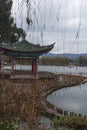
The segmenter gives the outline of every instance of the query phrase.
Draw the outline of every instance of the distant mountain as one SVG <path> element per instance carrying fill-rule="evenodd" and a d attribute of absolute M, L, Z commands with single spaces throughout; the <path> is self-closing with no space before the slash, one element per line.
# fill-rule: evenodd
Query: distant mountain
<path fill-rule="evenodd" d="M 86 57 L 87 57 L 87 53 L 83 53 L 77 54 L 79 53 L 75 54 L 77 53 L 66 53 L 62 54 L 58 53 L 60 54 L 52 53 L 46 53 L 48 54 L 44 54 L 43 57 L 66 57 L 71 59 L 75 59 L 81 56 Z"/>

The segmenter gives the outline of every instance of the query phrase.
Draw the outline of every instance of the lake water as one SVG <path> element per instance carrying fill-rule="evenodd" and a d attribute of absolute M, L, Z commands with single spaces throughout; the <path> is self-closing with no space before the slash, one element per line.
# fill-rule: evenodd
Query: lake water
<path fill-rule="evenodd" d="M 73 111 L 79 114 L 79 113 L 83 115 L 87 115 L 87 101 L 86 103 L 87 99 L 87 83 L 86 83 L 84 84 L 83 84 L 76 86 L 68 88 L 61 89 L 54 92 L 47 97 L 47 100 L 56 106 L 57 106 L 62 109 L 64 110 Z M 56 73 L 69 74 L 73 74 L 83 76 L 87 76 L 87 67 L 75 67 L 75 66 L 71 68 L 67 67 L 60 66 L 56 67 L 58 66 L 39 66 L 39 70 L 52 72 Z M 49 127 L 50 127 L 50 119 L 49 119 L 45 117 L 41 117 L 40 122 L 43 123 Z"/>
<path fill-rule="evenodd" d="M 87 76 L 87 67 L 83 67 L 75 66 L 71 68 L 64 66 L 39 66 L 39 70 L 43 71 L 47 71 L 52 72 L 59 74 L 61 73 L 62 74 L 71 74 L 78 75 Z"/>
<path fill-rule="evenodd" d="M 47 97 L 47 100 L 56 106 L 57 106 L 63 109 L 64 110 L 73 111 L 77 113 L 80 113 L 84 115 L 87 115 L 87 101 L 86 103 L 87 97 L 87 83 L 84 84 L 68 88 L 65 88 L 52 93 L 52 94 Z M 65 67 L 60 66 L 62 67 L 53 66 L 52 68 L 52 66 L 46 67 L 46 66 L 44 67 L 46 71 L 47 69 L 48 71 L 58 73 L 62 73 L 67 74 L 65 73 L 72 74 L 86 76 L 87 76 L 87 67 L 75 67 L 71 68 Z M 40 69 L 42 69 L 41 67 Z"/>
<path fill-rule="evenodd" d="M 67 74 L 65 73 L 69 74 L 82 75 L 87 76 L 87 67 L 81 67 L 75 66 L 71 68 L 64 66 L 45 66 L 39 65 L 38 70 L 39 71 L 47 71 L 56 73 Z M 16 71 L 17 69 L 26 70 L 31 70 L 31 66 L 25 65 L 16 65 L 15 67 Z M 4 69 L 11 69 L 11 66 L 4 66 Z"/>
<path fill-rule="evenodd" d="M 56 106 L 57 106 L 63 109 L 64 110 L 73 111 L 79 114 L 80 113 L 83 115 L 87 115 L 87 101 L 86 103 L 87 99 L 87 82 L 86 84 L 73 87 L 69 88 L 65 88 L 52 93 L 52 94 L 47 97 L 47 100 Z"/>

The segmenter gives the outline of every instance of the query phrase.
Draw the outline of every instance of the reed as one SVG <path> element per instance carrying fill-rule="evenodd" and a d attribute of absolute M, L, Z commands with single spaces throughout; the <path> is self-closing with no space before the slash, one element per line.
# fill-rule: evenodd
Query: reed
<path fill-rule="evenodd" d="M 31 80 L 28 81 L 24 80 L 19 80 L 16 82 L 13 81 L 15 80 L 5 79 L 0 79 L 0 113 L 1 113 L 0 117 L 0 121 L 8 121 L 6 120 L 10 121 L 15 120 L 19 122 L 22 121 L 22 122 L 26 122 L 29 126 L 31 129 L 32 130 L 37 118 L 39 108 L 40 104 L 40 92 L 39 81 L 37 80 L 33 81 L 33 84 Z M 14 85 L 15 82 L 15 87 Z M 26 83 L 26 87 L 25 85 Z"/>

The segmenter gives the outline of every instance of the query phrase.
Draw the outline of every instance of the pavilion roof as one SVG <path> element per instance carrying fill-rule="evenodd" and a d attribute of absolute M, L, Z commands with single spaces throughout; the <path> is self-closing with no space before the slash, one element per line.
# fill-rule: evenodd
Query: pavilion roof
<path fill-rule="evenodd" d="M 22 41 L 11 44 L 1 44 L 0 47 L 1 48 L 14 51 L 27 52 L 32 52 L 43 51 L 52 47 L 53 48 L 54 47 L 54 43 L 50 45 L 44 46 L 40 46 L 39 44 L 37 45 L 31 43 L 24 39 L 23 41 L 22 39 Z"/>

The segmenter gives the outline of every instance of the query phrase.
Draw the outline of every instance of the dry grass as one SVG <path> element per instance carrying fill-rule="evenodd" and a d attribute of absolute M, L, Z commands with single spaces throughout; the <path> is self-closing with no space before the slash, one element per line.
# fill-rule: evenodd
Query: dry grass
<path fill-rule="evenodd" d="M 40 104 L 40 87 L 39 89 L 37 88 L 41 85 L 39 85 L 39 81 L 36 80 L 32 82 L 31 80 L 28 81 L 24 80 L 20 81 L 22 80 L 17 81 L 17 82 L 17 86 L 16 83 L 12 80 L 4 79 L 0 79 L 0 111 L 1 115 L 0 118 L 1 122 L 3 119 L 3 121 L 10 120 L 8 121 L 12 120 L 23 121 L 27 122 L 29 126 L 33 123 L 34 124 L 36 120 L 38 112 L 38 111 Z M 24 86 L 25 84 L 26 82 L 26 86 Z M 19 82 L 19 86 L 18 84 Z M 15 86 L 14 84 L 15 83 Z"/>

